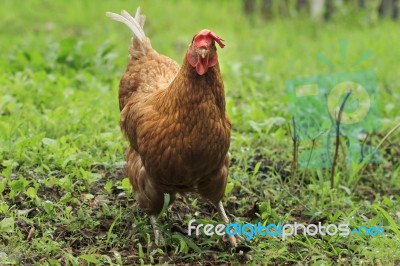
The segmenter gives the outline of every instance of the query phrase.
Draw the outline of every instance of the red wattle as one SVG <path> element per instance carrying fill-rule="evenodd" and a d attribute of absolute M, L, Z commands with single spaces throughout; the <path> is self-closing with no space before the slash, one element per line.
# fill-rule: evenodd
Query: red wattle
<path fill-rule="evenodd" d="M 199 56 L 198 55 L 198 60 L 196 66 L 196 72 L 200 75 L 202 75 L 206 73 L 208 69 L 209 66 L 208 57 L 207 55 L 204 59 Z"/>

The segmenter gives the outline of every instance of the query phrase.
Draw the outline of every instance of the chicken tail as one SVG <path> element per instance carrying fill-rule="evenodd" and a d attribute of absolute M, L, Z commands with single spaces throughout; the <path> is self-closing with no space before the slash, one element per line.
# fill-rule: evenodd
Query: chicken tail
<path fill-rule="evenodd" d="M 151 47 L 150 40 L 146 36 L 143 30 L 143 28 L 145 21 L 145 16 L 141 14 L 141 10 L 139 6 L 136 11 L 135 17 L 133 17 L 126 11 L 122 9 L 121 14 L 118 14 L 110 12 L 106 12 L 106 16 L 112 19 L 123 23 L 129 27 L 133 33 L 132 41 L 132 45 L 130 49 L 130 53 L 133 58 L 138 58 L 147 53 Z"/>

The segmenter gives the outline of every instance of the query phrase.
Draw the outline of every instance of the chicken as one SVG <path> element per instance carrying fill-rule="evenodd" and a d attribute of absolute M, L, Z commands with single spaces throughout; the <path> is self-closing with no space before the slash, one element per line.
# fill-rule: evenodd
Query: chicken
<path fill-rule="evenodd" d="M 173 202 L 177 193 L 195 192 L 215 205 L 225 223 L 229 222 L 221 201 L 223 197 L 227 181 L 229 164 L 228 151 L 230 144 L 230 136 L 231 124 L 226 114 L 225 105 L 224 86 L 219 67 L 216 44 L 223 48 L 224 44 L 222 39 L 210 30 L 204 29 L 194 36 L 188 48 L 181 67 L 173 60 L 156 52 L 152 47 L 150 40 L 143 31 L 145 19 L 138 8 L 134 18 L 125 10 L 118 14 L 107 12 L 108 17 L 126 24 L 133 32 L 132 44 L 129 50 L 130 58 L 127 68 L 121 79 L 119 87 L 120 127 L 131 144 L 126 153 L 127 167 L 127 174 L 132 185 L 136 199 L 140 207 L 149 215 L 154 226 L 155 218 L 160 212 L 163 206 L 165 193 L 170 194 L 170 204 Z M 236 237 L 230 237 L 231 244 L 236 246 Z"/>

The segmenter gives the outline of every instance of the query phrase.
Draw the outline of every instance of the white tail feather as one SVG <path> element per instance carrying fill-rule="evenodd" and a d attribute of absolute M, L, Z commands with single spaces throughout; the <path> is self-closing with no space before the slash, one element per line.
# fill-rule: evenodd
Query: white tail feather
<path fill-rule="evenodd" d="M 121 15 L 131 22 L 133 24 L 137 24 L 135 20 L 136 19 L 132 17 L 127 11 L 123 10 L 121 11 Z"/>
<path fill-rule="evenodd" d="M 114 13 L 110 12 L 106 12 L 106 16 L 107 16 L 112 19 L 123 23 L 129 27 L 133 33 L 138 39 L 142 44 L 145 38 L 146 37 L 142 27 L 143 27 L 144 23 L 144 18 L 145 17 L 140 14 L 140 7 L 138 7 L 136 13 L 135 18 L 132 17 L 127 11 L 123 10 L 121 11 L 121 15 Z"/>
<path fill-rule="evenodd" d="M 147 18 L 143 15 L 141 15 L 141 9 L 139 6 L 136 11 L 135 18 L 136 21 L 138 21 L 141 27 L 142 29 L 143 27 L 145 22 L 145 18 Z"/>

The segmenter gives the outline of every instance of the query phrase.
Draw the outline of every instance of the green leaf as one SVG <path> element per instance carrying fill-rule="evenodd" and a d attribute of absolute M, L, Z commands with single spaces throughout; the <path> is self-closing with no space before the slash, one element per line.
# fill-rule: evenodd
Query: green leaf
<path fill-rule="evenodd" d="M 162 210 L 160 212 L 158 216 L 159 217 L 166 211 L 169 205 L 170 201 L 170 195 L 168 193 L 164 193 L 164 198 Z"/>
<path fill-rule="evenodd" d="M 25 187 L 29 184 L 29 181 L 28 181 L 21 176 L 20 176 L 18 180 L 14 180 L 10 182 L 10 186 L 11 190 L 15 191 L 16 192 L 21 192 L 25 191 Z"/>
<path fill-rule="evenodd" d="M 84 255 L 80 255 L 79 258 L 87 261 L 88 262 L 93 263 L 97 265 L 102 263 L 102 262 L 99 258 L 100 255 L 98 254 L 86 254 Z"/>
<path fill-rule="evenodd" d="M 124 178 L 120 183 L 121 185 L 118 187 L 121 188 L 128 194 L 126 195 L 130 195 L 132 192 L 132 188 L 130 182 L 128 178 Z"/>
<path fill-rule="evenodd" d="M 142 258 L 140 259 L 144 258 L 144 254 L 142 245 L 139 243 L 137 244 L 138 248 L 138 252 L 139 258 Z"/>
<path fill-rule="evenodd" d="M 257 163 L 254 168 L 253 175 L 254 176 L 257 174 L 260 168 L 261 164 L 261 162 L 257 162 Z"/>
<path fill-rule="evenodd" d="M 184 239 L 180 239 L 179 242 L 180 242 L 180 246 L 179 253 L 185 253 L 185 255 L 188 251 L 188 246 L 185 241 Z"/>
<path fill-rule="evenodd" d="M 1 232 L 12 233 L 14 232 L 14 225 L 15 221 L 13 217 L 8 217 L 10 218 L 4 218 L 0 223 L 0 230 Z"/>
<path fill-rule="evenodd" d="M 109 229 L 107 233 L 107 237 L 106 242 L 108 245 L 110 242 L 110 240 L 112 235 L 112 231 L 115 225 L 120 218 L 120 216 L 117 216 L 114 220 Z"/>
<path fill-rule="evenodd" d="M 42 142 L 45 146 L 50 146 L 55 147 L 57 144 L 57 140 L 49 138 L 44 138 L 43 137 Z"/>
<path fill-rule="evenodd" d="M 61 203 L 65 203 L 69 201 L 70 201 L 70 200 L 72 197 L 70 192 L 67 192 L 65 195 L 60 198 L 59 202 Z"/>
<path fill-rule="evenodd" d="M 108 192 L 106 193 L 111 193 L 112 188 L 113 184 L 112 180 L 110 180 L 105 184 L 104 189 Z"/>
<path fill-rule="evenodd" d="M 47 201 L 44 202 L 43 207 L 47 214 L 51 214 L 53 213 L 53 209 L 54 207 L 52 202 L 47 200 Z"/>
<path fill-rule="evenodd" d="M 202 251 L 200 247 L 195 244 L 192 240 L 187 237 L 177 233 L 174 233 L 172 236 L 172 238 L 177 239 L 181 241 L 182 240 L 191 248 L 196 252 L 200 253 Z"/>
<path fill-rule="evenodd" d="M 389 214 L 381 207 L 376 204 L 373 204 L 372 207 L 374 208 L 384 216 L 388 221 L 393 232 L 395 232 L 400 238 L 400 231 L 397 224 Z"/>
<path fill-rule="evenodd" d="M 30 187 L 26 190 L 25 194 L 32 199 L 36 198 L 37 196 L 37 190 L 35 188 L 31 187 Z"/>
<path fill-rule="evenodd" d="M 3 214 L 7 212 L 9 208 L 9 205 L 4 202 L 1 202 L 0 200 L 0 214 Z"/>
<path fill-rule="evenodd" d="M 7 182 L 7 180 L 6 179 L 2 179 L 1 181 L 0 179 L 0 194 L 2 194 L 5 189 Z"/>
<path fill-rule="evenodd" d="M 393 202 L 386 196 L 383 196 L 382 200 L 386 205 L 390 207 L 393 206 Z"/>
<path fill-rule="evenodd" d="M 231 192 L 234 187 L 234 183 L 230 182 L 228 182 L 225 189 L 225 196 L 228 196 Z"/>

